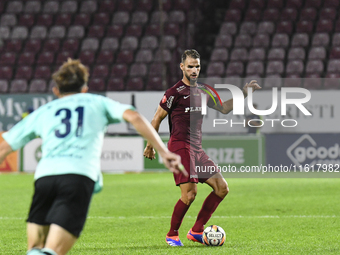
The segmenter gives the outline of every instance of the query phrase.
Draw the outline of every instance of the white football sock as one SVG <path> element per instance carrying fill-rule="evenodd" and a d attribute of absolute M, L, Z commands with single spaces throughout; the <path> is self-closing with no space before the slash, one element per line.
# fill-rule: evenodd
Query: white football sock
<path fill-rule="evenodd" d="M 51 249 L 48 248 L 44 248 L 40 251 L 44 254 L 45 251 L 45 254 L 54 255 L 58 255 L 56 252 Z"/>
<path fill-rule="evenodd" d="M 41 249 L 34 248 L 30 250 L 25 254 L 28 255 L 39 255 L 43 254 L 41 251 Z"/>

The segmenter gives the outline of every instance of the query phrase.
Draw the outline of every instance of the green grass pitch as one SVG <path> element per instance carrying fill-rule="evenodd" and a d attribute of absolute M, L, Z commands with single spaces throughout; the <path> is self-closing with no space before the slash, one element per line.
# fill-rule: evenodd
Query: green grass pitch
<path fill-rule="evenodd" d="M 171 173 L 146 173 L 142 174 L 104 175 L 104 190 L 93 197 L 88 219 L 81 237 L 71 251 L 69 255 L 142 254 L 340 254 L 339 235 L 340 231 L 340 179 L 284 178 L 278 179 L 262 178 L 227 178 L 231 192 L 220 205 L 208 223 L 220 225 L 226 232 L 226 241 L 223 247 L 208 247 L 186 240 L 186 233 L 192 226 L 203 201 L 210 191 L 208 185 L 199 184 L 197 197 L 184 219 L 180 232 L 180 237 L 185 247 L 168 247 L 164 240 L 169 227 L 170 217 L 174 206 L 180 195 L 179 188 L 174 185 Z M 33 191 L 33 176 L 26 174 L 12 175 L 2 174 L 0 178 L 0 254 L 20 255 L 26 252 L 25 220 Z"/>

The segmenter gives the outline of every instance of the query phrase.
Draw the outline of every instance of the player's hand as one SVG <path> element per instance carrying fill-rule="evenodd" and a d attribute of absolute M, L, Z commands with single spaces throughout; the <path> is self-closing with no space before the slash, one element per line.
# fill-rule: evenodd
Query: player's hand
<path fill-rule="evenodd" d="M 156 153 L 152 146 L 147 145 L 145 149 L 143 154 L 145 158 L 151 159 L 149 160 L 155 159 L 155 153 Z"/>
<path fill-rule="evenodd" d="M 256 90 L 262 89 L 261 88 L 258 84 L 256 80 L 253 80 L 249 83 L 245 83 L 247 84 L 243 87 L 243 91 L 245 98 L 248 94 L 248 88 L 252 88 L 252 92 L 254 92 Z"/>
<path fill-rule="evenodd" d="M 181 162 L 181 158 L 180 156 L 169 151 L 161 155 L 164 165 L 172 172 L 177 174 L 181 172 L 182 173 L 186 176 L 188 176 L 188 174 Z"/>

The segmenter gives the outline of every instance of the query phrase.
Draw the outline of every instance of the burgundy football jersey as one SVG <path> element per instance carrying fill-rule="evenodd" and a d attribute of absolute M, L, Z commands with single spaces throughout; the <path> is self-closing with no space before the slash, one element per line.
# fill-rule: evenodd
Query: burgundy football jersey
<path fill-rule="evenodd" d="M 170 134 L 170 139 L 169 143 L 178 142 L 184 142 L 184 146 L 190 146 L 194 149 L 201 149 L 202 133 L 202 126 L 203 116 L 201 110 L 201 94 L 207 94 L 202 88 L 210 90 L 200 83 L 196 87 L 186 85 L 181 81 L 180 81 L 166 91 L 160 103 L 160 105 L 168 114 Z M 208 107 L 212 107 L 215 104 L 208 94 L 207 96 L 207 103 Z"/>

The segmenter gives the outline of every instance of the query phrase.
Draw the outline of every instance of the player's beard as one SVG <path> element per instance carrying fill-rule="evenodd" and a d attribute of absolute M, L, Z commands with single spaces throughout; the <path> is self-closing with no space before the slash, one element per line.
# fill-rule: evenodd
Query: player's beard
<path fill-rule="evenodd" d="M 191 78 L 186 72 L 184 73 L 186 77 L 189 81 L 191 86 L 194 86 L 196 84 L 197 80 L 198 75 L 197 77 L 196 75 L 196 78 L 192 79 L 194 78 Z"/>

